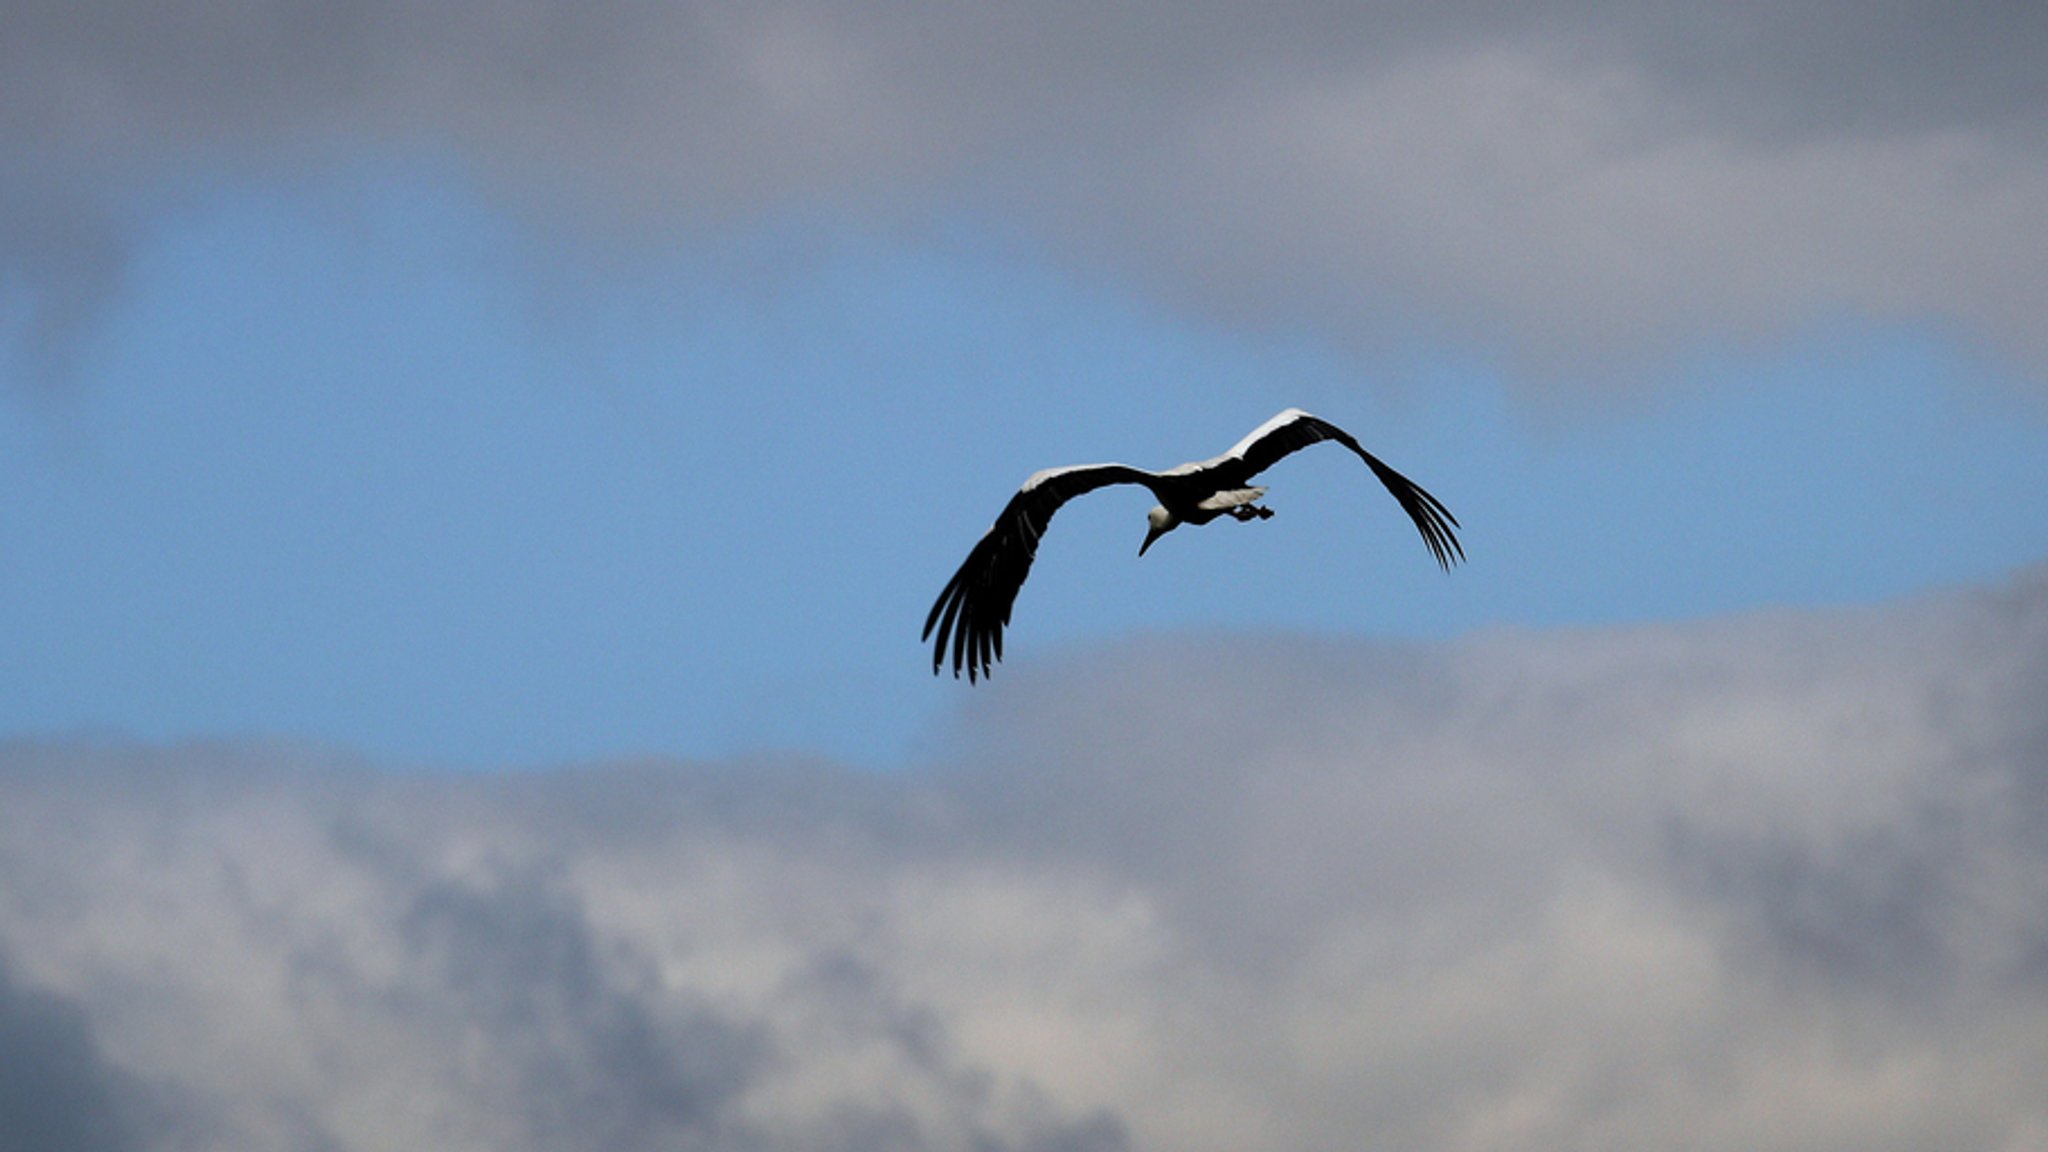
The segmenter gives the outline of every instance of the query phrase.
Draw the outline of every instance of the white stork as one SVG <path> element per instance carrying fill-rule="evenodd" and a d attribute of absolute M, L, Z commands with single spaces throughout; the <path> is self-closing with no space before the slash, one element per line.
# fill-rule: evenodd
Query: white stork
<path fill-rule="evenodd" d="M 1247 482 L 1284 457 L 1318 441 L 1337 440 L 1361 458 L 1409 515 L 1442 569 L 1464 558 L 1454 532 L 1456 518 L 1429 493 L 1372 455 L 1345 431 L 1300 409 L 1290 408 L 1275 415 L 1222 455 L 1157 472 L 1111 462 L 1041 470 L 1024 483 L 941 592 L 927 617 L 922 639 L 937 637 L 933 651 L 934 674 L 944 666 L 949 646 L 955 678 L 964 670 L 970 682 L 989 675 L 1002 653 L 1002 633 L 1035 556 L 1037 544 L 1056 511 L 1070 499 L 1112 484 L 1132 483 L 1145 485 L 1160 502 L 1148 511 L 1149 530 L 1139 550 L 1140 556 L 1161 536 L 1182 524 L 1203 525 L 1226 514 L 1242 521 L 1269 518 L 1273 511 L 1256 503 L 1268 489 Z"/>

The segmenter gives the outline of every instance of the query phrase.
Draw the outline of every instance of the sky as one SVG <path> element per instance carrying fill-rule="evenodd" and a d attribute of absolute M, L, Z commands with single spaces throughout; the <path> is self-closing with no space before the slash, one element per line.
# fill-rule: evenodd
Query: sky
<path fill-rule="evenodd" d="M 2001 3 L 1429 4 L 440 3 L 0 0 L 0 891 L 0 1131 L 41 1131 L 34 1148 L 1328 1148 L 1643 1147 L 2043 1148 L 2048 1118 L 2012 1074 L 2048 1049 L 2039 887 L 2048 494 L 2048 9 Z M 1271 520 L 1179 531 L 1138 559 L 1147 495 L 1109 489 L 1066 507 L 1047 536 L 991 681 L 934 677 L 917 633 L 932 598 L 1017 485 L 1038 468 L 1110 459 L 1156 468 L 1211 455 L 1296 404 L 1338 423 L 1451 507 L 1469 562 L 1446 575 L 1355 459 L 1311 449 L 1269 471 Z"/>

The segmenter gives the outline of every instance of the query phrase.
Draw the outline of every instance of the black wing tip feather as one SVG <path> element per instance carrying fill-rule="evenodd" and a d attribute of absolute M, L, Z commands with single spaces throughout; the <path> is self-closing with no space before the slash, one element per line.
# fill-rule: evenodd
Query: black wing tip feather
<path fill-rule="evenodd" d="M 1427 533 L 1440 565 L 1446 571 L 1455 564 L 1463 562 L 1466 557 L 1455 530 L 1461 526 L 1455 516 L 1434 495 L 1416 485 L 1415 491 L 1421 499 L 1431 532 Z"/>
<path fill-rule="evenodd" d="M 965 596 L 954 598 L 945 617 L 938 626 L 933 648 L 932 671 L 935 676 L 941 674 L 950 662 L 954 678 L 958 679 L 964 674 L 970 683 L 989 676 L 994 663 L 1001 658 L 1000 631 L 977 624 L 971 618 L 973 610 L 969 606 L 965 612 L 956 612 Z M 928 628 L 921 639 L 932 640 L 932 629 Z"/>
<path fill-rule="evenodd" d="M 988 538 L 983 540 L 949 581 L 929 611 L 920 640 L 933 642 L 933 675 L 940 675 L 950 663 L 955 680 L 964 674 L 971 684 L 991 675 L 994 663 L 1001 659 L 1001 633 L 1005 618 L 989 616 L 988 587 L 980 587 L 981 595 L 976 595 L 977 584 L 986 585 L 986 569 L 994 558 L 987 553 Z"/>
<path fill-rule="evenodd" d="M 1432 494 L 1358 445 L 1354 439 L 1330 426 L 1341 439 L 1366 462 L 1411 519 L 1442 570 L 1448 572 L 1452 566 L 1465 561 L 1466 556 L 1455 532 L 1461 525 L 1447 507 Z"/>

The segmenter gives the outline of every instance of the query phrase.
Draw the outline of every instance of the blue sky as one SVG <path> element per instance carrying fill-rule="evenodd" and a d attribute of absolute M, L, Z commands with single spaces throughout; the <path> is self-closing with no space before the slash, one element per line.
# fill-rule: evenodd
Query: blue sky
<path fill-rule="evenodd" d="M 1377 361 L 1313 332 L 1229 324 L 1175 309 L 976 220 L 957 220 L 906 241 L 772 217 L 706 244 L 677 243 L 611 272 L 552 257 L 463 179 L 391 164 L 304 183 L 222 186 L 150 234 L 62 381 L 17 387 L 0 408 L 7 497 L 2 728 L 16 737 L 88 731 L 163 739 L 245 732 L 334 743 L 398 762 L 475 767 L 658 752 L 693 756 L 794 749 L 876 766 L 913 756 L 964 686 L 931 678 L 916 632 L 930 598 L 1020 479 L 1037 467 L 1112 458 L 1156 467 L 1214 453 L 1278 407 L 1299 403 L 1342 423 L 1446 500 L 1463 521 L 1471 563 L 1446 578 L 1355 461 L 1310 452 L 1273 472 L 1274 521 L 1181 535 L 1139 562 L 1144 495 L 1113 490 L 1064 510 L 1016 613 L 1011 660 L 1149 630 L 1271 629 L 1333 635 L 1453 636 L 1474 630 L 1699 617 L 1765 606 L 1861 603 L 1999 575 L 2048 551 L 2048 421 L 2024 381 L 1923 327 L 1837 321 L 1768 346 L 1670 356 L 1644 390 L 1545 399 L 1473 348 L 1420 345 Z"/>
<path fill-rule="evenodd" d="M 2034 307 L 2044 290 L 2028 206 L 2048 183 L 1996 45 L 1953 31 L 1983 61 L 1963 79 L 1904 66 L 1917 33 L 1873 17 L 1865 57 L 1838 58 L 1826 28 L 1754 19 L 1838 65 L 1831 89 L 1794 64 L 1755 63 L 1756 103 L 1691 69 L 1689 32 L 1651 22 L 1588 38 L 1598 6 L 1559 5 L 1546 26 L 1445 16 L 1442 27 L 1287 13 L 1248 41 L 1197 22 L 1162 41 L 1120 24 L 1003 28 L 969 15 L 867 25 L 793 5 L 752 18 L 611 13 L 575 36 L 481 15 L 474 52 L 434 54 L 464 24 L 359 12 L 333 27 L 198 5 L 139 40 L 81 16 L 39 15 L 6 72 L 15 147 L 0 229 L 0 492 L 0 734 L 267 735 L 334 743 L 397 762 L 480 767 L 657 752 L 693 756 L 796 749 L 873 766 L 915 758 L 965 688 L 931 680 L 915 634 L 929 599 L 1018 482 L 1035 468 L 1109 458 L 1157 467 L 1212 454 L 1288 404 L 1331 417 L 1443 498 L 1464 521 L 1471 564 L 1445 579 L 1356 463 L 1311 452 L 1272 473 L 1275 521 L 1181 535 L 1139 564 L 1143 495 L 1110 491 L 1065 511 L 1016 612 L 1011 660 L 1149 631 L 1230 630 L 1429 637 L 1864 602 L 1991 579 L 2048 551 L 2048 416 Z M 1076 39 L 1128 47 L 1129 58 L 1072 53 Z M 1191 84 L 1190 61 L 1234 83 Z"/>

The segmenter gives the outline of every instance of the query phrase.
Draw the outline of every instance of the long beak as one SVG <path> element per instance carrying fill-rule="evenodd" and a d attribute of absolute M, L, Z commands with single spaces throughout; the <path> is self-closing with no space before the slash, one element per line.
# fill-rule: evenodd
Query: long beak
<path fill-rule="evenodd" d="M 1161 536 L 1165 534 L 1166 529 L 1160 528 L 1150 528 L 1146 537 L 1140 547 L 1138 554 L 1142 557 L 1152 544 Z"/>

